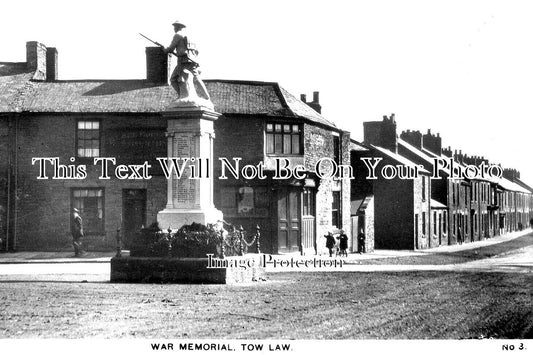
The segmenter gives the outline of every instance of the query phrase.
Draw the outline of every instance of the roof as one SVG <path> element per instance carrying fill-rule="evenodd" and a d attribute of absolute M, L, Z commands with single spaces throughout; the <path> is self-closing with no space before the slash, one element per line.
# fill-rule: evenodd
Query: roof
<path fill-rule="evenodd" d="M 398 138 L 397 143 L 398 141 L 398 145 L 400 145 L 404 147 L 411 152 L 429 164 L 433 164 L 434 163 L 434 159 L 417 148 L 400 138 Z"/>
<path fill-rule="evenodd" d="M 364 214 L 365 211 L 368 206 L 368 205 L 373 198 L 373 195 L 370 195 L 363 198 L 364 199 L 359 199 L 351 201 L 351 211 L 356 211 L 355 214 L 357 215 Z"/>
<path fill-rule="evenodd" d="M 25 63 L 0 63 L 0 112 L 70 113 L 152 113 L 164 111 L 177 97 L 170 85 L 153 83 L 146 80 L 101 80 L 31 81 L 32 72 L 27 70 Z M 305 120 L 337 129 L 334 123 L 326 119 L 306 104 L 295 97 L 276 83 L 269 82 L 220 80 L 204 80 L 216 110 L 223 114 L 267 115 L 273 117 L 287 117 Z"/>
<path fill-rule="evenodd" d="M 506 190 L 519 192 L 524 193 L 530 193 L 530 191 L 511 181 L 503 177 L 496 181 L 502 188 Z"/>
<path fill-rule="evenodd" d="M 433 199 L 430 199 L 430 208 L 443 209 L 448 208 L 445 205 Z"/>
<path fill-rule="evenodd" d="M 517 184 L 530 192 L 533 192 L 533 188 L 519 179 L 516 179 L 512 181 Z"/>
<path fill-rule="evenodd" d="M 369 151 L 369 150 L 366 146 L 359 142 L 353 139 L 350 139 L 349 150 L 352 151 Z"/>
<path fill-rule="evenodd" d="M 400 155 L 381 147 L 373 145 L 370 146 L 374 148 L 388 157 L 401 164 L 412 168 L 418 167 L 418 171 L 421 172 L 429 174 L 430 172 L 428 171 L 424 168 L 418 165 L 404 157 Z"/>
<path fill-rule="evenodd" d="M 26 68 L 26 63 L 8 63 L 0 62 L 0 112 L 19 112 L 21 103 L 27 90 L 31 88 L 31 84 L 29 81 L 34 73 Z"/>

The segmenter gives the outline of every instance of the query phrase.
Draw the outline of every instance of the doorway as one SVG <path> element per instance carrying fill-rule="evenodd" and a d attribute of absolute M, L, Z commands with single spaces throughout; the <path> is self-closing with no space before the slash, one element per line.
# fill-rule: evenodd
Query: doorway
<path fill-rule="evenodd" d="M 146 189 L 123 189 L 122 197 L 123 197 L 122 215 L 123 247 L 125 249 L 129 249 L 132 241 L 136 233 L 138 233 L 140 229 L 146 226 Z"/>
<path fill-rule="evenodd" d="M 278 190 L 278 253 L 291 253 L 300 251 L 300 209 L 299 200 L 300 192 L 297 188 L 287 187 Z"/>

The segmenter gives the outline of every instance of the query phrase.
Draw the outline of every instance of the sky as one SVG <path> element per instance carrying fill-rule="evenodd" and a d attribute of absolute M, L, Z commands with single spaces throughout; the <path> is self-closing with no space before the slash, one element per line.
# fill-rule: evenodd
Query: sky
<path fill-rule="evenodd" d="M 533 166 L 531 156 L 531 99 L 533 92 L 533 22 L 530 18 L 533 8 L 531 1 L 458 1 L 370 0 L 366 1 L 314 0 L 223 1 L 205 0 L 101 1 L 18 0 L 3 2 L 3 18 L 0 22 L 0 61 L 25 61 L 25 41 L 38 41 L 59 50 L 59 79 L 145 79 L 145 47 L 152 45 L 140 36 L 139 31 L 165 45 L 169 44 L 173 35 L 172 22 L 179 20 L 187 25 L 188 34 L 199 47 L 203 79 L 227 79 L 277 82 L 297 97 L 305 93 L 310 100 L 314 91 L 319 91 L 322 114 L 342 129 L 350 131 L 354 140 L 363 141 L 363 122 L 381 120 L 384 115 L 395 114 L 399 132 L 409 129 L 441 134 L 443 145 L 470 155 L 484 156 L 491 162 L 520 170 L 523 181 L 533 186 Z"/>

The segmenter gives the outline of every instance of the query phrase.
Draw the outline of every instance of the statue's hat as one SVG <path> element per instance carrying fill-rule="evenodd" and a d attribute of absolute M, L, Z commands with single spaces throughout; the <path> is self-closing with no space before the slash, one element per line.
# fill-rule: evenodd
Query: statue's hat
<path fill-rule="evenodd" d="M 186 25 L 181 22 L 177 20 L 175 21 L 171 24 L 175 26 L 176 25 L 184 27 L 186 27 Z"/>

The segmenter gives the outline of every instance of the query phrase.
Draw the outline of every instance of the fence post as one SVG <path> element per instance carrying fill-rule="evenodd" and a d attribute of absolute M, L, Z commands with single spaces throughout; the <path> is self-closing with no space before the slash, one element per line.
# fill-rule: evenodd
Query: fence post
<path fill-rule="evenodd" d="M 116 241 L 116 257 L 120 257 L 122 256 L 121 251 L 121 239 L 120 228 L 117 228 Z"/>
<path fill-rule="evenodd" d="M 225 258 L 225 246 L 224 233 L 224 229 L 222 224 L 220 230 L 221 249 L 221 253 L 220 258 L 223 259 Z"/>
<path fill-rule="evenodd" d="M 239 231 L 240 251 L 240 255 L 243 256 L 244 254 L 244 229 L 242 225 L 240 225 Z"/>
<path fill-rule="evenodd" d="M 256 225 L 256 230 L 257 246 L 257 253 L 259 254 L 261 253 L 260 248 L 260 226 L 258 225 Z"/>

